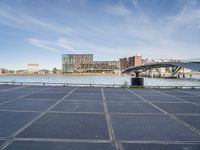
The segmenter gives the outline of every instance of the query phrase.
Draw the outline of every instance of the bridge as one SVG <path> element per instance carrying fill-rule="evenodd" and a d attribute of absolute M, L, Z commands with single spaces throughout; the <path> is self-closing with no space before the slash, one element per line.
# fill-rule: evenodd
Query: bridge
<path fill-rule="evenodd" d="M 128 73 L 126 74 L 133 72 L 137 73 L 142 72 L 144 72 L 148 70 L 159 68 L 167 68 L 171 67 L 172 69 L 172 75 L 174 75 L 178 73 L 182 68 L 186 68 L 194 71 L 199 71 L 200 73 L 200 62 L 160 62 L 158 63 L 150 64 L 133 67 L 130 67 L 122 71 L 122 73 Z"/>

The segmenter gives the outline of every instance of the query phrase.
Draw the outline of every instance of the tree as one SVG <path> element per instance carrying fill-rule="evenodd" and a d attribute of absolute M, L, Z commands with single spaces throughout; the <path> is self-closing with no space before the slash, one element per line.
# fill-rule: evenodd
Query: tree
<path fill-rule="evenodd" d="M 57 68 L 55 66 L 52 71 L 53 71 L 53 74 L 56 74 L 57 72 Z"/>

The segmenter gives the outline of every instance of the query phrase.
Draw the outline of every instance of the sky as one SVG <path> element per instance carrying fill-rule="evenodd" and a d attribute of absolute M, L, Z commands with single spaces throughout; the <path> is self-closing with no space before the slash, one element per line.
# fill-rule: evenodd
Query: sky
<path fill-rule="evenodd" d="M 36 63 L 40 65 L 41 69 L 50 69 L 54 67 L 61 68 L 61 54 L 80 54 L 89 53 L 94 54 L 94 60 L 117 60 L 122 57 L 126 57 L 135 55 L 139 53 L 145 58 L 168 58 L 185 59 L 200 58 L 200 0 L 0 0 L 0 68 L 17 69 L 26 69 L 27 64 L 32 63 Z"/>

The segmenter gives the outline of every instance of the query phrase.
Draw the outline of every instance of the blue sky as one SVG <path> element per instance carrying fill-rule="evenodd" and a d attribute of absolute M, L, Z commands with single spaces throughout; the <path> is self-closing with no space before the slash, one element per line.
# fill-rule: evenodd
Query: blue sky
<path fill-rule="evenodd" d="M 0 67 L 12 69 L 26 69 L 27 63 L 39 63 L 42 68 L 49 68 L 56 67 L 61 68 L 61 54 L 66 53 L 93 53 L 95 60 L 116 60 L 121 57 L 134 55 L 138 53 L 142 54 L 146 58 L 179 58 L 183 59 L 196 58 L 200 57 L 200 0 L 0 0 Z"/>

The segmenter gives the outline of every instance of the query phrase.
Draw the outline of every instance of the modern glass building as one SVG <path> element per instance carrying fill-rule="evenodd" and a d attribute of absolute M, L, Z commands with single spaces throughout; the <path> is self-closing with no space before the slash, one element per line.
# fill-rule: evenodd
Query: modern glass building
<path fill-rule="evenodd" d="M 81 69 L 81 65 L 86 64 L 92 64 L 93 62 L 93 54 L 63 54 L 62 57 L 62 67 L 63 73 L 68 73 L 79 72 L 83 71 Z"/>

